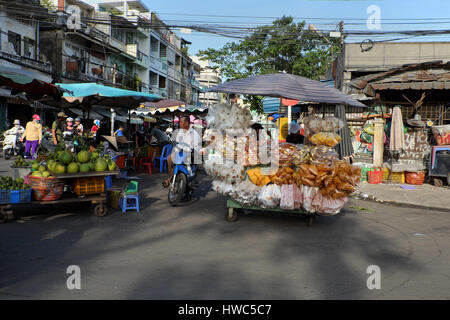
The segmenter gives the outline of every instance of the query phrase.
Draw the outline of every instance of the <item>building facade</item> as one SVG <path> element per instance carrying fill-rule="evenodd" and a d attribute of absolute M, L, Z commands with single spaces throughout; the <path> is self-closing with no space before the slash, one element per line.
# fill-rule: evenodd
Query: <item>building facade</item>
<path fill-rule="evenodd" d="M 209 88 L 222 83 L 221 73 L 217 69 L 212 67 L 209 61 L 200 60 L 200 58 L 196 56 L 191 56 L 192 60 L 197 63 L 200 67 L 200 72 L 197 78 L 203 91 L 207 90 Z M 213 92 L 204 92 L 199 94 L 199 99 L 202 104 L 209 106 L 223 102 L 223 96 L 221 93 Z"/>

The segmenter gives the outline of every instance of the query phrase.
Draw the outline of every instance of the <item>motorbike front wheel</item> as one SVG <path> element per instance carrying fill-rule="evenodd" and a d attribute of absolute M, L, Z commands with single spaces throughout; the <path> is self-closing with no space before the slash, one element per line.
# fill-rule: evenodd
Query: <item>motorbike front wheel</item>
<path fill-rule="evenodd" d="M 168 196 L 169 203 L 173 206 L 177 206 L 184 196 L 186 191 L 187 181 L 187 177 L 183 174 L 181 173 L 176 176 L 173 188 L 171 184 L 170 186 Z"/>

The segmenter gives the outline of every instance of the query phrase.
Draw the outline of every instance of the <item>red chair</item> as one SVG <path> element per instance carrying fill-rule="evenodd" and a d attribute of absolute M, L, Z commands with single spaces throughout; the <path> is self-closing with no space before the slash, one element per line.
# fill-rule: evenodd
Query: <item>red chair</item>
<path fill-rule="evenodd" d="M 146 161 L 141 161 L 140 164 L 139 168 L 143 167 L 147 167 L 148 170 L 148 174 L 152 174 L 152 168 L 154 168 L 154 159 L 156 155 L 156 152 L 157 151 L 153 150 L 151 155 L 152 156 L 143 158 L 141 159 Z"/>

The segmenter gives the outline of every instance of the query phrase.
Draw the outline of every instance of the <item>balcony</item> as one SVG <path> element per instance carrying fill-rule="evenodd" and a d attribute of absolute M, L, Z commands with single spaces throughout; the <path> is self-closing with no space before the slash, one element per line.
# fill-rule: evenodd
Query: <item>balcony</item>
<path fill-rule="evenodd" d="M 150 60 L 148 56 L 137 49 L 137 44 L 127 44 L 126 47 L 126 53 L 131 56 L 135 58 L 136 58 L 136 63 L 144 68 L 148 68 L 150 64 Z"/>
<path fill-rule="evenodd" d="M 15 63 L 38 70 L 44 72 L 51 74 L 52 72 L 52 66 L 50 63 L 46 63 L 36 60 L 18 55 L 14 54 L 12 54 L 2 51 L 0 51 L 0 58 L 10 62 Z"/>

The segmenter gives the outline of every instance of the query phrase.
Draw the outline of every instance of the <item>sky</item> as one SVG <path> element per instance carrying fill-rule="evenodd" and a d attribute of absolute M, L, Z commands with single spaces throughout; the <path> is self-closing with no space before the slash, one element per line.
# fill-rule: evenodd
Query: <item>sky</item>
<path fill-rule="evenodd" d="M 337 24 L 343 19 L 345 30 L 356 30 L 369 31 L 366 21 L 375 11 L 367 12 L 369 6 L 374 5 L 379 8 L 381 27 L 377 31 L 420 30 L 435 30 L 450 29 L 450 1 L 445 0 L 305 0 L 180 0 L 141 0 L 151 11 L 156 13 L 168 25 L 190 25 L 208 22 L 218 24 L 255 26 L 259 24 L 271 24 L 275 17 L 280 17 L 284 15 L 302 18 L 308 23 L 314 23 L 319 30 L 337 30 Z M 236 40 L 215 35 L 193 32 L 189 34 L 176 33 L 192 43 L 189 49 L 189 54 L 194 55 L 200 50 L 210 48 L 220 49 L 225 43 Z M 405 37 L 401 35 L 388 35 L 386 36 L 362 36 L 349 38 L 347 42 L 360 42 L 365 39 L 384 40 Z M 419 37 L 402 40 L 405 41 L 450 41 L 450 35 L 427 37 Z M 249 17 L 210 17 L 197 15 L 244 16 Z M 86 0 L 93 3 L 99 0 Z M 296 19 L 300 23 L 303 19 Z"/>

